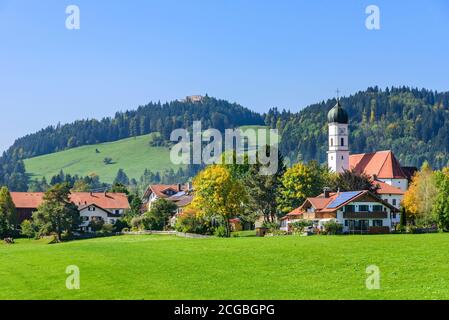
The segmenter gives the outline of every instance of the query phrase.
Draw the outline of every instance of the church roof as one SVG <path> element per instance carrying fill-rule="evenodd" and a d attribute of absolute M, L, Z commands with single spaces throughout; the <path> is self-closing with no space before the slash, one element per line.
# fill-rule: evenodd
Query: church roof
<path fill-rule="evenodd" d="M 349 117 L 347 113 L 343 108 L 338 100 L 337 103 L 329 112 L 328 115 L 328 122 L 331 123 L 336 123 L 347 124 L 349 121 Z"/>
<path fill-rule="evenodd" d="M 407 179 L 408 177 L 402 168 L 400 164 L 394 155 L 392 151 L 388 150 L 389 151 L 384 151 L 369 153 L 350 155 L 349 160 L 349 167 L 358 173 L 364 173 L 372 177 L 383 179 Z"/>

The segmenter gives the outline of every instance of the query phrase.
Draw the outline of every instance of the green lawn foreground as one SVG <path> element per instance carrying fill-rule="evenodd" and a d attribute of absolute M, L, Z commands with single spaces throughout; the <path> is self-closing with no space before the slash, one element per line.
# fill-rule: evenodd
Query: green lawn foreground
<path fill-rule="evenodd" d="M 295 236 L 259 238 L 255 237 L 196 239 L 179 238 L 174 236 L 124 236 L 95 239 L 48 245 L 45 241 L 19 240 L 13 245 L 0 244 L 0 299 L 7 299 L 449 299 L 449 234 L 425 234 L 420 235 L 332 236 L 299 237 Z M 65 287 L 66 275 L 65 270 L 68 265 L 76 265 L 80 268 L 81 290 L 69 290 Z M 379 290 L 366 290 L 366 267 L 370 265 L 378 265 L 381 273 Z"/>

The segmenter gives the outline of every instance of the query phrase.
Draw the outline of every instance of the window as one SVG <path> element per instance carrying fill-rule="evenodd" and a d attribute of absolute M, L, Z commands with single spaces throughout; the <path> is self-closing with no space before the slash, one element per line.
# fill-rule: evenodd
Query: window
<path fill-rule="evenodd" d="M 341 138 L 341 146 L 344 146 L 344 138 Z"/>
<path fill-rule="evenodd" d="M 373 205 L 373 211 L 376 212 L 382 212 L 382 206 L 380 205 Z"/>
<path fill-rule="evenodd" d="M 120 210 L 116 209 L 118 210 L 115 210 L 115 214 L 120 214 Z"/>
<path fill-rule="evenodd" d="M 382 227 L 383 225 L 383 221 L 381 220 L 373 220 L 372 223 L 373 227 Z"/>
<path fill-rule="evenodd" d="M 359 205 L 359 212 L 368 212 L 369 210 L 369 206 L 367 205 Z"/>
<path fill-rule="evenodd" d="M 334 143 L 333 142 L 333 138 L 331 138 L 330 143 L 330 144 L 332 148 Z"/>
<path fill-rule="evenodd" d="M 392 201 L 393 206 L 396 206 L 397 205 L 397 201 L 398 200 L 394 199 Z"/>
<path fill-rule="evenodd" d="M 345 208 L 345 212 L 355 212 L 355 206 L 353 205 L 347 205 Z"/>
<path fill-rule="evenodd" d="M 349 226 L 349 222 L 350 221 L 346 220 L 345 219 L 344 224 L 347 228 Z"/>
<path fill-rule="evenodd" d="M 344 160 L 344 156 L 343 157 L 342 155 L 341 160 Z"/>

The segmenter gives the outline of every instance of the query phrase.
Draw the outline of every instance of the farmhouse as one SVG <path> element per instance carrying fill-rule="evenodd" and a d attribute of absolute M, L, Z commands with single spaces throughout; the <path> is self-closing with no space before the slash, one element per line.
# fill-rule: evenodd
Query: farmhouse
<path fill-rule="evenodd" d="M 75 192 L 70 194 L 70 200 L 78 207 L 82 221 L 81 227 L 86 230 L 87 227 L 90 221 L 95 220 L 103 220 L 104 222 L 113 224 L 122 216 L 125 211 L 131 209 L 126 194 L 120 193 L 109 193 Z M 33 212 L 43 203 L 44 193 L 40 192 L 33 193 L 23 192 L 11 192 L 11 196 L 19 216 L 19 223 L 26 219 L 31 219 Z"/>
<path fill-rule="evenodd" d="M 174 184 L 170 185 L 162 184 L 157 184 L 149 185 L 144 194 L 142 199 L 143 205 L 142 210 L 143 212 L 150 211 L 152 203 L 159 199 L 166 199 L 172 201 L 178 205 L 178 213 L 181 213 L 184 207 L 188 205 L 192 200 L 192 187 L 190 183 L 184 184 Z"/>
<path fill-rule="evenodd" d="M 281 229 L 285 231 L 290 231 L 290 224 L 300 219 L 312 220 L 315 228 L 323 230 L 325 222 L 335 221 L 343 225 L 343 232 L 348 233 L 388 233 L 393 226 L 398 222 L 398 209 L 370 191 L 365 190 L 363 191 L 342 192 L 332 193 L 326 191 L 318 197 L 309 198 L 298 208 L 294 210 L 281 219 Z"/>

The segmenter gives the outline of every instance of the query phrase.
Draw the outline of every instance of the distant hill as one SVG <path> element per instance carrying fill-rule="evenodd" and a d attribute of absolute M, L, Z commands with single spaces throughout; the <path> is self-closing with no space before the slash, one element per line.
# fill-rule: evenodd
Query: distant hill
<path fill-rule="evenodd" d="M 24 161 L 26 170 L 29 175 L 31 180 L 40 179 L 44 176 L 48 181 L 62 170 L 66 174 L 82 176 L 86 176 L 93 173 L 99 176 L 102 182 L 109 183 L 113 182 L 119 169 L 123 169 L 130 179 L 132 178 L 139 180 L 146 169 L 157 172 L 172 168 L 176 171 L 178 167 L 170 162 L 170 152 L 168 147 L 152 147 L 149 143 L 152 139 L 153 134 L 150 134 L 117 141 L 74 148 L 59 152 L 27 159 Z M 104 162 L 105 158 L 110 158 L 110 165 Z"/>
<path fill-rule="evenodd" d="M 203 130 L 212 127 L 222 131 L 226 128 L 266 125 L 279 130 L 281 138 L 280 150 L 290 163 L 312 160 L 326 162 L 327 140 L 327 113 L 336 103 L 335 99 L 311 105 L 296 113 L 274 108 L 262 115 L 236 104 L 206 96 L 165 103 L 150 103 L 133 111 L 119 112 L 112 118 L 81 120 L 69 124 L 53 126 L 18 139 L 0 158 L 0 185 L 7 185 L 13 190 L 26 190 L 31 177 L 47 176 L 62 170 L 80 174 L 95 172 L 105 181 L 110 181 L 118 168 L 122 168 L 132 177 L 138 177 L 144 168 L 152 170 L 170 168 L 171 164 L 167 161 L 168 149 L 154 149 L 146 146 L 145 136 L 152 132 L 159 132 L 164 139 L 168 139 L 172 130 L 176 128 L 191 128 L 193 121 L 202 120 Z M 432 90 L 401 87 L 382 89 L 372 87 L 340 100 L 350 115 L 350 146 L 352 154 L 392 149 L 403 165 L 421 166 L 424 161 L 429 161 L 432 166 L 438 168 L 449 165 L 449 92 L 440 93 Z M 101 160 L 110 156 L 116 164 L 104 165 Z M 106 154 L 91 153 L 96 147 Z M 104 142 L 118 142 L 97 146 Z M 131 147 L 133 142 L 142 146 Z M 80 160 L 80 153 L 85 160 Z"/>
<path fill-rule="evenodd" d="M 440 93 L 424 89 L 413 89 L 406 87 L 381 89 L 374 87 L 341 99 L 342 106 L 347 110 L 350 117 L 350 147 L 351 153 L 362 153 L 392 149 L 403 165 L 420 166 L 425 160 L 437 169 L 449 165 L 449 92 Z M 281 152 L 293 162 L 301 160 L 317 160 L 321 162 L 327 161 L 328 138 L 327 113 L 337 102 L 333 99 L 309 106 L 298 113 L 294 113 L 272 109 L 268 113 L 265 118 L 268 125 L 279 128 L 281 135 Z"/>

